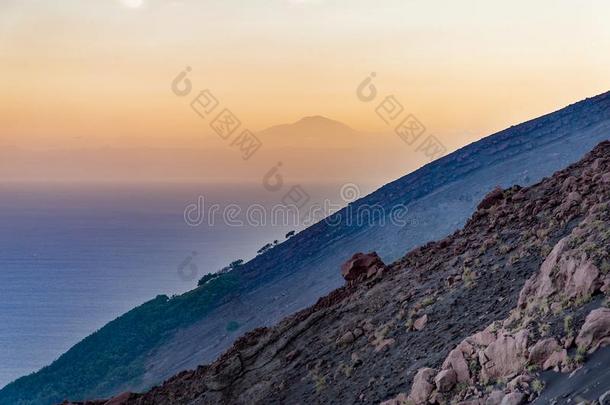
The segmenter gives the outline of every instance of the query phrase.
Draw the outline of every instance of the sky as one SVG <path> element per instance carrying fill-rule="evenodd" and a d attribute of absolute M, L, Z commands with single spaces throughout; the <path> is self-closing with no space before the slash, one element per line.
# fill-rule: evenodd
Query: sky
<path fill-rule="evenodd" d="M 610 3 L 606 0 L 546 0 L 534 1 L 446 0 L 241 0 L 1 0 L 0 13 L 0 145 L 32 149 L 111 147 L 223 148 L 223 142 L 190 110 L 188 97 L 177 97 L 171 90 L 171 81 L 188 66 L 194 93 L 207 88 L 253 132 L 316 114 L 332 118 L 359 130 L 374 132 L 387 131 L 387 125 L 374 113 L 375 107 L 356 98 L 356 87 L 373 71 L 376 75 L 374 83 L 381 95 L 393 95 L 451 150 L 512 125 L 558 109 L 576 101 L 610 90 Z"/>

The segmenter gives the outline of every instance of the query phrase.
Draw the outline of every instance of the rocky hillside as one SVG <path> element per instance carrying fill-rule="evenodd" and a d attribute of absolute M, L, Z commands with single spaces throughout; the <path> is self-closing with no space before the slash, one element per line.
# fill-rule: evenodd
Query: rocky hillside
<path fill-rule="evenodd" d="M 387 267 L 376 254 L 357 254 L 341 268 L 345 285 L 319 300 L 316 304 L 285 319 L 274 327 L 257 329 L 244 335 L 214 363 L 181 373 L 143 395 L 124 393 L 111 404 L 271 404 L 275 403 L 332 404 L 359 403 L 414 404 L 459 402 L 463 404 L 522 404 L 545 392 L 546 369 L 568 374 L 582 366 L 600 347 L 610 344 L 610 167 L 610 142 L 603 142 L 579 162 L 532 186 L 493 190 L 482 200 L 464 228 L 439 241 L 419 247 Z M 560 397 L 555 402 L 569 402 L 577 398 Z M 603 389 L 610 390 L 610 381 L 605 380 Z"/>
<path fill-rule="evenodd" d="M 385 186 L 352 204 L 351 214 L 345 210 L 304 230 L 288 240 L 211 283 L 177 297 L 159 296 L 110 323 L 75 346 L 51 365 L 32 375 L 22 378 L 0 390 L 0 403 L 45 405 L 68 398 L 108 397 L 123 391 L 143 391 L 183 370 L 213 361 L 241 335 L 257 327 L 273 325 L 286 316 L 315 303 L 318 298 L 341 286 L 344 280 L 336 269 L 356 251 L 377 251 L 386 264 L 396 260 L 409 250 L 428 241 L 445 237 L 463 225 L 486 193 L 497 185 L 508 187 L 514 184 L 529 185 L 576 161 L 610 134 L 610 96 L 609 92 L 500 132 L 465 147 Z M 385 213 L 400 204 L 408 208 L 407 226 L 398 226 L 388 221 L 361 221 L 357 218 L 359 206 L 380 206 Z"/>

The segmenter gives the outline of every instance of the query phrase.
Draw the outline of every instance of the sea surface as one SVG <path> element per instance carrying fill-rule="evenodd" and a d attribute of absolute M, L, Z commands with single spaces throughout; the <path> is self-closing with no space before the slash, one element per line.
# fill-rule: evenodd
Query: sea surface
<path fill-rule="evenodd" d="M 270 207 L 281 203 L 282 194 L 268 191 L 259 185 L 227 184 L 80 184 L 0 183 L 0 387 L 19 377 L 33 372 L 50 363 L 77 342 L 128 310 L 160 294 L 179 294 L 195 287 L 198 279 L 207 273 L 220 269 L 234 259 L 251 259 L 262 245 L 275 240 L 281 242 L 288 231 L 303 229 L 303 223 L 270 221 L 270 214 L 265 222 L 258 220 L 249 225 L 245 213 L 249 204 L 259 204 L 269 212 Z M 342 201 L 340 184 L 312 185 L 303 185 L 310 203 L 327 199 L 339 205 Z M 184 212 L 186 207 L 200 200 L 204 196 L 204 212 L 210 212 L 209 205 L 218 204 L 219 208 L 213 224 L 206 216 L 201 224 L 185 223 Z M 235 204 L 243 211 L 235 217 L 244 225 L 235 225 L 235 221 L 223 221 L 222 214 L 229 204 Z"/>

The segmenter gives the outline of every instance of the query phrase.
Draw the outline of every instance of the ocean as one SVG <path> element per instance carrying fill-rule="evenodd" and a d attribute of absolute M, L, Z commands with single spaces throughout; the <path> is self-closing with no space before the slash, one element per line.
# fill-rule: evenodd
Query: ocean
<path fill-rule="evenodd" d="M 198 279 L 208 272 L 216 271 L 236 259 L 250 259 L 260 247 L 275 240 L 282 241 L 287 231 L 303 229 L 303 224 L 285 223 L 274 221 L 248 221 L 244 214 L 249 205 L 255 204 L 266 209 L 281 202 L 282 196 L 264 189 L 261 185 L 227 184 L 130 184 L 0 183 L 0 387 L 21 376 L 34 372 L 53 361 L 77 342 L 128 310 L 160 294 L 179 294 L 195 287 Z M 341 204 L 340 185 L 333 184 L 315 185 L 303 185 L 310 203 L 327 198 L 334 203 Z M 194 212 L 205 220 L 186 223 L 184 216 L 185 207 L 205 200 L 205 213 L 216 203 L 220 209 L 214 220 Z M 223 220 L 222 214 L 231 203 L 241 208 L 241 214 Z"/>

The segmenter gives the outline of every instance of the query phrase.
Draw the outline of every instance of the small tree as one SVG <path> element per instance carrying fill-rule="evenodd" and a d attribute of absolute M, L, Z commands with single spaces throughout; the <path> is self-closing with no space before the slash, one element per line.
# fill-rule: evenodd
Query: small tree
<path fill-rule="evenodd" d="M 219 276 L 218 275 L 217 273 L 210 273 L 205 275 L 199 280 L 197 285 L 200 286 L 201 286 L 214 279 Z"/>
<path fill-rule="evenodd" d="M 229 266 L 231 269 L 235 269 L 243 265 L 244 262 L 241 258 L 230 263 Z"/>
<path fill-rule="evenodd" d="M 268 250 L 273 246 L 271 243 L 268 243 L 265 245 L 256 252 L 259 254 L 265 253 Z"/>

